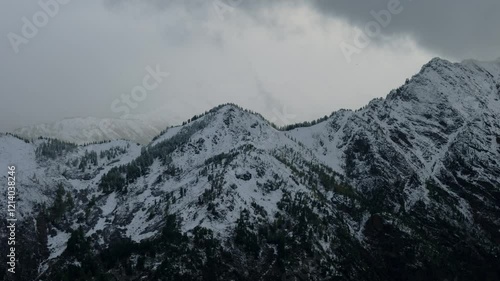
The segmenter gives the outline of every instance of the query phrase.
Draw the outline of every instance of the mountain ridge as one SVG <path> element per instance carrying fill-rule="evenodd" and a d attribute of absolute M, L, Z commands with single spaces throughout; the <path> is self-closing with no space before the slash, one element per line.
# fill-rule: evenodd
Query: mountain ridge
<path fill-rule="evenodd" d="M 23 189 L 19 190 L 23 228 L 38 234 L 22 236 L 22 242 L 33 247 L 35 254 L 22 253 L 23 263 L 37 265 L 35 271 L 25 270 L 25 276 L 40 276 L 39 280 L 108 280 L 129 278 L 135 280 L 292 280 L 494 280 L 499 278 L 500 231 L 500 124 L 500 68 L 495 64 L 455 64 L 435 58 L 403 86 L 355 111 L 339 110 L 327 117 L 286 128 L 278 128 L 260 115 L 233 104 L 225 104 L 190 119 L 181 126 L 168 128 L 147 145 L 118 141 L 77 146 L 54 140 L 25 141 L 6 135 L 0 137 L 0 166 L 8 159 L 17 162 Z"/>

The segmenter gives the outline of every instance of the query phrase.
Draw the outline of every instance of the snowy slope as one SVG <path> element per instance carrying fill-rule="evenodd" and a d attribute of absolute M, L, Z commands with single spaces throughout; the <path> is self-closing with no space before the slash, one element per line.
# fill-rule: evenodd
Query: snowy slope
<path fill-rule="evenodd" d="M 98 178 L 108 171 L 114 166 L 126 164 L 134 159 L 140 154 L 141 146 L 127 141 L 117 141 L 78 147 L 74 150 L 56 159 L 46 159 L 36 156 L 36 149 L 41 144 L 46 142 L 46 140 L 37 140 L 33 142 L 27 142 L 10 135 L 0 135 L 0 165 L 6 168 L 9 165 L 16 165 L 16 180 L 18 184 L 18 213 L 21 219 L 29 217 L 35 209 L 35 206 L 39 204 L 47 204 L 53 201 L 55 189 L 56 185 L 60 183 L 67 187 L 69 191 L 89 191 L 95 184 L 97 180 L 85 179 L 85 175 L 91 175 Z M 119 155 L 119 158 L 108 160 L 104 158 L 97 166 L 82 172 L 70 163 L 83 157 L 85 152 L 92 151 L 98 153 L 105 151 L 115 147 L 122 147 L 126 152 Z M 5 207 L 6 202 L 2 201 L 0 207 Z M 74 176 L 79 178 L 74 180 Z"/>
<path fill-rule="evenodd" d="M 175 264 L 164 277 L 176 272 L 180 274 L 200 274 L 191 263 L 208 261 L 209 252 L 232 257 L 232 261 L 221 262 L 220 266 L 232 268 L 239 273 L 236 277 L 228 270 L 222 279 L 261 280 L 328 280 L 332 275 L 341 280 L 399 280 L 422 276 L 432 279 L 487 278 L 480 274 L 495 274 L 489 266 L 498 262 L 500 235 L 500 92 L 500 62 L 467 61 L 458 64 L 435 58 L 400 88 L 356 111 L 341 110 L 315 125 L 286 131 L 278 130 L 259 115 L 231 104 L 219 106 L 181 126 L 169 128 L 144 147 L 124 140 L 61 149 L 64 145 L 46 140 L 26 141 L 7 135 L 0 136 L 0 165 L 15 163 L 22 183 L 20 213 L 26 224 L 35 229 L 44 229 L 36 240 L 28 240 L 39 249 L 34 258 L 40 265 L 38 273 L 52 277 L 76 264 L 83 268 L 85 260 L 66 252 L 69 239 L 79 230 L 95 253 L 102 253 L 117 241 L 131 241 L 147 248 L 148 241 L 157 245 L 158 251 L 146 256 L 139 251 L 128 258 L 129 266 L 136 266 L 139 256 L 147 260 L 144 273 L 139 268 L 135 277 L 152 278 L 150 274 L 170 264 Z M 201 228 L 220 244 L 218 250 L 210 249 L 170 256 L 167 238 L 169 216 L 177 217 L 181 234 L 187 234 L 182 247 L 193 251 L 211 244 L 198 241 Z M 74 206 L 55 218 L 56 187 L 59 183 L 74 200 Z M 39 151 L 48 145 L 57 151 L 53 159 L 49 150 L 44 157 Z M 122 135 L 125 131 L 106 130 L 106 137 Z M 119 265 L 110 272 L 119 274 L 124 272 Z M 483 267 L 468 266 L 468 258 Z M 144 133 L 138 126 L 131 131 Z M 88 119 L 84 126 L 97 120 Z M 90 259 L 100 259 L 98 254 Z"/>

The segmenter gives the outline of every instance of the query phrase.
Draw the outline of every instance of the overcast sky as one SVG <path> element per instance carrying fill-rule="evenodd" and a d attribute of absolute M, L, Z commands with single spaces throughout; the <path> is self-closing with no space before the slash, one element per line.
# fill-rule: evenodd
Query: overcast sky
<path fill-rule="evenodd" d="M 21 1 L 5 0 L 0 5 L 0 130 L 4 131 L 31 124 L 53 121 L 68 117 L 90 116 L 121 118 L 127 113 L 134 115 L 161 111 L 166 118 L 182 120 L 222 103 L 232 102 L 261 113 L 275 123 L 292 123 L 315 119 L 342 108 L 360 108 L 376 97 L 383 97 L 414 74 L 430 59 L 437 56 L 456 61 L 471 58 L 492 61 L 500 56 L 500 0 L 448 0 L 434 1 L 388 0 L 354 1 L 345 0 L 287 1 L 241 0 L 159 0 L 139 1 L 97 0 L 79 1 L 61 0 Z M 150 71 L 159 72 L 153 78 Z"/>

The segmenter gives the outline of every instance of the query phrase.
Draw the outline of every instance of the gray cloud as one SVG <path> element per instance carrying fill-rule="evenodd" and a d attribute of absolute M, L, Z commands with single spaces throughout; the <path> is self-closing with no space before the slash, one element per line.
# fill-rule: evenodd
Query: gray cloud
<path fill-rule="evenodd" d="M 216 2 L 239 10 L 256 19 L 257 24 L 278 27 L 280 23 L 276 21 L 274 15 L 282 11 L 284 7 L 300 7 L 304 5 L 309 5 L 325 16 L 341 18 L 350 24 L 363 28 L 369 22 L 374 20 L 371 11 L 378 12 L 386 8 L 391 1 L 398 1 L 403 9 L 402 14 L 394 15 L 388 27 L 382 29 L 382 34 L 390 37 L 395 36 L 410 36 L 421 46 L 443 56 L 460 60 L 471 58 L 491 60 L 500 57 L 500 0 L 478 0 L 474 1 L 466 0 L 377 0 L 365 1 L 337 0 L 333 1 L 327 0 L 279 0 L 275 1 L 259 0 L 165 0 L 149 0 L 145 1 L 131 0 L 126 1 L 112 0 L 103 0 L 107 7 L 123 6 L 125 3 L 147 5 L 160 12 L 173 7 L 183 7 L 190 15 L 199 20 L 208 20 L 213 12 L 213 7 Z M 379 37 L 373 41 L 383 42 Z"/>
<path fill-rule="evenodd" d="M 384 35 L 411 35 L 420 45 L 443 55 L 459 59 L 474 58 L 491 60 L 500 56 L 500 0 L 441 0 L 437 1 L 433 0 L 400 0 L 401 6 L 405 9 L 399 14 L 394 16 L 389 26 L 383 29 Z M 312 4 L 318 11 L 326 15 L 340 17 L 362 28 L 373 18 L 370 12 L 385 9 L 391 0 L 375 0 L 365 1 L 337 0 L 333 1 L 325 0 L 313 0 Z"/>
<path fill-rule="evenodd" d="M 355 63 L 348 64 L 339 48 L 340 41 L 349 40 L 353 29 L 349 24 L 361 26 L 371 18 L 368 11 L 382 9 L 388 2 L 378 0 L 363 4 L 345 1 L 318 1 L 292 0 L 288 1 L 240 0 L 109 0 L 73 1 L 61 8 L 58 14 L 15 54 L 7 36 L 11 32 L 21 34 L 23 24 L 22 17 L 31 18 L 39 9 L 37 2 L 3 1 L 0 11 L 0 94 L 0 131 L 13 129 L 20 126 L 77 116 L 120 117 L 110 109 L 111 103 L 142 83 L 146 67 L 159 65 L 172 75 L 151 92 L 130 114 L 145 114 L 155 110 L 178 122 L 218 104 L 232 102 L 261 113 L 271 120 L 278 112 L 296 116 L 295 122 L 315 119 L 340 108 L 355 108 L 363 106 L 372 98 L 383 96 L 402 83 L 432 57 L 439 54 L 447 58 L 477 57 L 481 58 L 496 57 L 499 37 L 494 34 L 498 4 L 491 2 L 489 7 L 480 6 L 471 14 L 466 10 L 477 4 L 458 1 L 454 11 L 439 12 L 447 5 L 440 3 L 407 2 L 403 11 L 384 32 L 391 44 L 374 44 L 357 56 Z M 222 8 L 228 8 L 221 19 L 216 7 Z M 421 19 L 420 14 L 426 14 L 429 18 Z M 414 40 L 404 39 L 410 35 Z M 380 71 L 382 61 L 384 72 Z"/>

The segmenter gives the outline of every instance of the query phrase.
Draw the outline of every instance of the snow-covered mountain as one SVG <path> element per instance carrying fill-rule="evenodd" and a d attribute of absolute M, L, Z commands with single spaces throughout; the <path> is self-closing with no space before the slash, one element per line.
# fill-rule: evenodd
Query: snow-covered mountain
<path fill-rule="evenodd" d="M 26 139 L 36 139 L 40 137 L 57 139 L 81 145 L 86 144 L 114 140 L 127 140 L 146 145 L 156 136 L 162 131 L 169 126 L 180 124 L 190 117 L 190 112 L 198 113 L 203 111 L 200 107 L 186 106 L 186 101 L 179 101 L 184 106 L 179 106 L 179 104 L 166 104 L 146 113 L 136 114 L 130 114 L 121 118 L 107 118 L 83 117 L 68 118 L 54 122 L 37 124 L 15 129 L 11 133 Z"/>
<path fill-rule="evenodd" d="M 358 111 L 342 111 L 334 113 L 329 120 L 305 129 L 301 128 L 293 130 L 289 133 L 310 148 L 315 151 L 318 158 L 336 171 L 345 175 L 364 191 L 368 192 L 379 185 L 398 183 L 404 187 L 405 199 L 403 208 L 411 208 L 419 199 L 428 202 L 428 193 L 425 188 L 426 181 L 432 181 L 442 187 L 442 181 L 459 180 L 455 177 L 468 181 L 473 179 L 487 185 L 497 185 L 498 178 L 494 171 L 498 171 L 498 144 L 500 133 L 500 65 L 498 61 L 492 63 L 472 61 L 466 61 L 461 64 L 453 64 L 445 60 L 436 58 L 424 66 L 420 72 L 398 89 L 391 92 L 386 99 L 377 99 Z M 469 173 L 456 171 L 457 168 L 470 169 Z M 488 173 L 483 173 L 482 169 L 488 169 Z M 452 166 L 459 164 L 466 167 Z"/>
<path fill-rule="evenodd" d="M 18 239 L 29 248 L 20 249 L 19 275 L 26 280 L 483 280 L 499 280 L 500 241 L 500 62 L 467 61 L 455 64 L 435 58 L 402 87 L 356 111 L 342 110 L 316 122 L 278 129 L 259 115 L 234 105 L 222 105 L 192 119 L 186 125 L 168 128 L 146 145 L 117 141 L 83 146 L 47 139 L 23 140 L 10 135 L 0 136 L 0 166 L 17 165 L 19 230 Z M 1 224 L 2 241 L 6 234 Z M 0 209 L 7 207 L 2 200 Z"/>
<path fill-rule="evenodd" d="M 35 139 L 39 137 L 54 138 L 78 144 L 82 144 L 105 141 L 124 139 L 144 144 L 150 142 L 152 138 L 159 134 L 163 129 L 167 127 L 167 122 L 150 122 L 138 119 L 120 119 L 87 117 L 85 118 L 69 118 L 54 122 L 34 125 L 15 129 L 12 133 L 27 139 Z"/>

